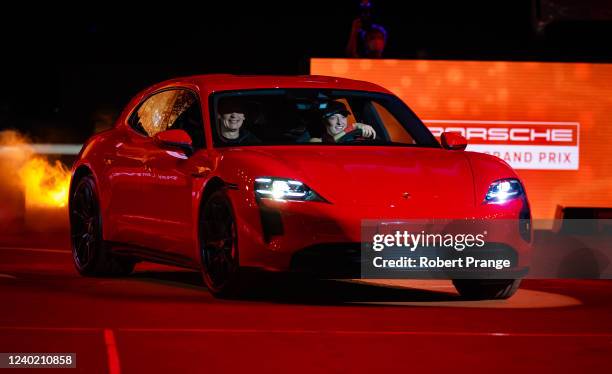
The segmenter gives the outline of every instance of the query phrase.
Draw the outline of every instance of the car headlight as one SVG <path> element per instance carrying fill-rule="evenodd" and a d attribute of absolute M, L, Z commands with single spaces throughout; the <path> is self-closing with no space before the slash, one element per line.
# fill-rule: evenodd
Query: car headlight
<path fill-rule="evenodd" d="M 326 201 L 301 181 L 272 177 L 260 177 L 255 180 L 254 190 L 257 198 L 267 198 L 279 200 L 317 201 Z"/>
<path fill-rule="evenodd" d="M 516 179 L 504 179 L 493 182 L 490 186 L 487 193 L 485 197 L 485 203 L 495 203 L 499 204 L 504 203 L 510 200 L 514 199 L 523 195 L 523 189 L 521 183 Z"/>

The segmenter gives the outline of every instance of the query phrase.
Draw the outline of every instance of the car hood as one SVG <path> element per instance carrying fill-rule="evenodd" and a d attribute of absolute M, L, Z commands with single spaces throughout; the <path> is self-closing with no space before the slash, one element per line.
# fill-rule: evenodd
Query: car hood
<path fill-rule="evenodd" d="M 333 204 L 360 206 L 367 205 L 388 206 L 409 205 L 427 210 L 429 214 L 434 209 L 441 209 L 447 212 L 463 209 L 474 206 L 474 187 L 470 165 L 464 153 L 433 148 L 356 146 L 293 146 L 289 147 L 242 147 L 238 153 L 243 161 L 249 160 L 259 174 L 254 176 L 273 176 L 297 179 L 305 183 L 323 197 Z"/>

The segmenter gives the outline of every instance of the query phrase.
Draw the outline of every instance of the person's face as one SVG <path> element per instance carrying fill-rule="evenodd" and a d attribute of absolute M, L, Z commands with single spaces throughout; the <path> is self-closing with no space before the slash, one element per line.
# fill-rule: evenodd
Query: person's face
<path fill-rule="evenodd" d="M 222 125 L 225 129 L 232 131 L 238 131 L 242 126 L 245 119 L 245 113 L 232 112 L 230 113 L 220 114 Z"/>
<path fill-rule="evenodd" d="M 366 41 L 367 47 L 370 51 L 375 52 L 381 52 L 384 50 L 385 46 L 385 40 L 383 35 L 377 32 L 369 33 L 366 37 Z"/>
<path fill-rule="evenodd" d="M 327 130 L 330 135 L 334 136 L 338 134 L 343 131 L 347 126 L 347 117 L 338 113 L 331 116 L 326 119 Z"/>

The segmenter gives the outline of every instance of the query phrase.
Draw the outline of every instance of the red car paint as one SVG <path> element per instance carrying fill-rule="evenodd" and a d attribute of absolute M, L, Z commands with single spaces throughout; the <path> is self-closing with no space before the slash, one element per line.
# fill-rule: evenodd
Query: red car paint
<path fill-rule="evenodd" d="M 284 77 L 266 76 L 203 75 L 166 81 L 144 90 L 131 100 L 111 130 L 93 136 L 85 145 L 72 170 L 74 177 L 81 168 L 87 168 L 93 175 L 99 190 L 104 240 L 173 255 L 176 264 L 194 268 L 201 268 L 199 226 L 199 214 L 205 189 L 214 179 L 236 187 L 227 190 L 237 224 L 241 266 L 249 266 L 278 271 L 289 270 L 293 253 L 314 244 L 327 243 L 360 242 L 361 219 L 446 218 L 518 219 L 520 210 L 528 203 L 526 197 L 503 204 L 484 204 L 483 199 L 492 181 L 519 177 L 505 162 L 489 155 L 439 148 L 312 145 L 228 147 L 215 148 L 211 132 L 209 98 L 213 93 L 232 90 L 275 88 L 322 88 L 365 91 L 390 94 L 385 88 L 366 82 L 319 76 Z M 168 88 L 187 88 L 197 93 L 201 105 L 206 147 L 188 156 L 169 155 L 156 138 L 143 137 L 126 124 L 130 114 L 143 99 L 156 92 Z M 253 189 L 254 179 L 262 176 L 275 176 L 302 181 L 331 203 L 291 201 L 256 200 Z M 261 207 L 277 209 L 281 215 L 285 233 L 267 239 L 262 235 Z M 529 244 L 518 240 L 514 247 L 519 254 L 519 268 L 529 265 Z M 453 133 L 447 140 L 461 149 L 461 140 Z"/>

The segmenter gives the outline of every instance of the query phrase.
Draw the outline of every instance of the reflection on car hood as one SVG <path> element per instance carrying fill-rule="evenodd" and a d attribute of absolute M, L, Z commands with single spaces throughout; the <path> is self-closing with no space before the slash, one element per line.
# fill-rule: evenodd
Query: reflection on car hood
<path fill-rule="evenodd" d="M 474 205 L 474 192 L 472 175 L 468 161 L 463 152 L 451 151 L 435 148 L 352 146 L 308 146 L 268 147 L 244 147 L 239 150 L 241 158 L 252 160 L 267 171 L 261 172 L 270 176 L 286 177 L 301 180 L 333 204 L 380 205 L 408 204 L 425 209 L 434 209 L 435 205 L 443 204 L 445 210 L 463 209 Z"/>

